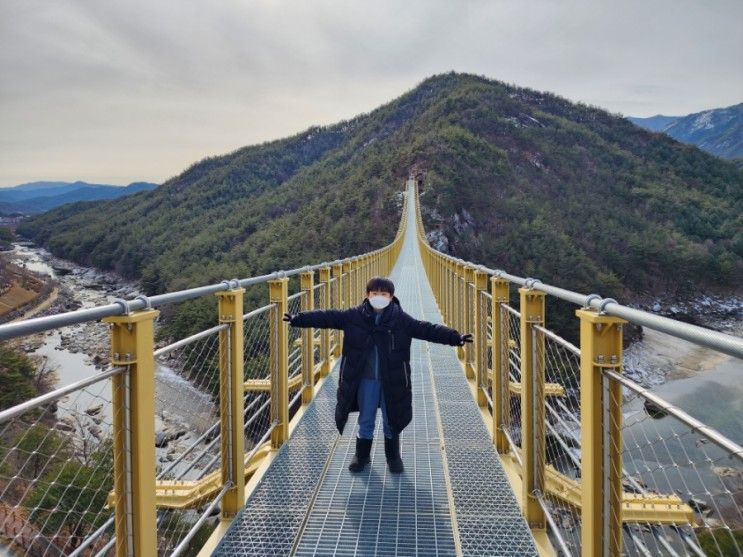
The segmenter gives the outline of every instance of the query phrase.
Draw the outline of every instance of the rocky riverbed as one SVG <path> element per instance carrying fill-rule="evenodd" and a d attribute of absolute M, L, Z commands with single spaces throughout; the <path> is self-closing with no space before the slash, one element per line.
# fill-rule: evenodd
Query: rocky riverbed
<path fill-rule="evenodd" d="M 178 374 L 178 358 L 170 358 L 167 366 L 159 365 L 156 374 L 156 430 L 157 456 L 162 467 L 171 462 L 217 421 L 216 409 L 209 395 L 199 390 Z M 117 299 L 131 299 L 140 293 L 137 283 L 124 280 L 114 274 L 79 266 L 53 256 L 45 250 L 28 244 L 18 244 L 9 256 L 13 262 L 54 280 L 59 290 L 57 297 L 49 307 L 35 314 L 34 318 L 108 304 Z M 55 382 L 54 389 L 91 376 L 110 366 L 110 338 L 108 326 L 100 322 L 87 322 L 52 331 L 27 336 L 15 341 L 16 345 L 34 359 L 39 366 L 45 366 L 52 371 Z M 77 393 L 61 400 L 58 409 L 59 429 L 72 432 L 76 425 L 83 435 L 101 439 L 110 421 L 110 381 Z M 202 464 L 193 467 L 185 480 L 199 473 Z M 194 457 L 187 457 L 183 459 L 186 466 Z M 178 473 L 181 465 L 172 471 Z"/>
<path fill-rule="evenodd" d="M 625 372 L 630 378 L 646 387 L 658 386 L 672 380 L 689 378 L 701 373 L 713 371 L 723 364 L 736 365 L 736 360 L 713 350 L 705 348 L 669 335 L 648 329 L 644 329 L 640 339 L 632 344 L 625 352 Z M 693 301 L 675 302 L 656 300 L 640 308 L 669 318 L 687 322 L 735 336 L 743 336 L 743 297 L 732 295 L 725 296 L 719 295 L 703 294 Z M 743 375 L 743 363 L 737 362 Z"/>

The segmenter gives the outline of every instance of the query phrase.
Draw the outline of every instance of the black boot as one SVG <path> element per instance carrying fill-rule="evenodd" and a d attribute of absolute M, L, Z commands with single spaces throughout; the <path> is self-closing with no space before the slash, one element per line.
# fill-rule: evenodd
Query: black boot
<path fill-rule="evenodd" d="M 369 457 L 373 440 L 369 439 L 363 439 L 356 437 L 356 447 L 355 454 L 349 466 L 349 471 L 355 473 L 363 471 L 364 467 L 368 464 L 370 459 Z"/>
<path fill-rule="evenodd" d="M 385 453 L 388 466 L 391 473 L 396 474 L 401 474 L 404 470 L 404 466 L 400 454 L 399 436 L 397 434 L 392 438 L 385 437 Z"/>

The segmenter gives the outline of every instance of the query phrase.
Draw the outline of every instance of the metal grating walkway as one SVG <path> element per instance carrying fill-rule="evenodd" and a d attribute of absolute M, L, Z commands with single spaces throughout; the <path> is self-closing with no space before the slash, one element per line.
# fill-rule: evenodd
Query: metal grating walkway
<path fill-rule="evenodd" d="M 401 437 L 401 451 L 406 470 L 401 476 L 390 475 L 386 467 L 379 414 L 371 466 L 356 476 L 346 470 L 355 449 L 356 415 L 352 414 L 342 438 L 337 435 L 333 419 L 337 381 L 337 368 L 323 385 L 289 441 L 282 448 L 213 555 L 487 555 L 537 555 L 530 531 L 523 518 L 452 347 L 413 341 L 411 360 L 414 401 L 413 420 Z M 400 257 L 391 276 L 404 309 L 418 318 L 440 323 L 441 318 L 425 275 L 416 240 L 414 205 L 409 203 L 408 229 Z"/>

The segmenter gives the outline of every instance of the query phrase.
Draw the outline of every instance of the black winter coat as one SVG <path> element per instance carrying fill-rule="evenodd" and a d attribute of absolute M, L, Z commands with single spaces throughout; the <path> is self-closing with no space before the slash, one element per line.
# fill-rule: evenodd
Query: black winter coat
<path fill-rule="evenodd" d="M 450 345 L 459 345 L 461 337 L 457 331 L 441 325 L 415 319 L 403 311 L 397 298 L 393 297 L 392 302 L 384 311 L 379 325 L 375 325 L 374 311 L 367 299 L 359 306 L 346 310 L 325 310 L 299 313 L 292 319 L 291 326 L 339 329 L 344 331 L 341 365 L 335 417 L 338 430 L 342 433 L 350 412 L 358 411 L 357 392 L 364 369 L 374 344 L 378 347 L 379 367 L 389 426 L 398 435 L 412 420 L 412 392 L 410 372 L 410 349 L 412 338 Z"/>

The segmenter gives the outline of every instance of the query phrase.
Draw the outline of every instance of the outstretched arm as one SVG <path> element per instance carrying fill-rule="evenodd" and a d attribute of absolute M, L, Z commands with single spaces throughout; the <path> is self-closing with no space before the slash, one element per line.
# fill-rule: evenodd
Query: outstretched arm
<path fill-rule="evenodd" d="M 454 329 L 441 325 L 415 319 L 408 315 L 406 321 L 406 326 L 411 337 L 431 342 L 455 346 L 463 345 L 466 342 L 471 342 L 471 335 L 462 335 Z"/>
<path fill-rule="evenodd" d="M 295 315 L 285 314 L 284 320 L 289 322 L 291 326 L 303 328 L 311 327 L 325 329 L 343 329 L 347 321 L 348 311 L 332 310 L 319 310 L 315 311 L 302 312 Z"/>

